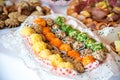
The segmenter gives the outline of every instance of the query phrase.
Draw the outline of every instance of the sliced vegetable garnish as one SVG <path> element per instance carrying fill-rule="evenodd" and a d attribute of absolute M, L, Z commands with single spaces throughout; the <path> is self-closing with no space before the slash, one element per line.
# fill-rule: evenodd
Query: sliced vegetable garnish
<path fill-rule="evenodd" d="M 79 33 L 77 30 L 73 29 L 72 28 L 69 32 L 69 34 L 68 34 L 70 37 L 77 38 L 77 36 Z"/>
<path fill-rule="evenodd" d="M 91 38 L 87 38 L 85 42 L 84 43 L 86 47 L 86 48 L 91 49 L 89 48 L 93 45 L 92 44 L 96 42 L 95 40 Z"/>
<path fill-rule="evenodd" d="M 55 21 L 59 26 L 63 25 L 64 21 L 65 23 L 65 18 L 61 16 L 60 16 L 58 17 L 57 17 Z"/>
<path fill-rule="evenodd" d="M 93 43 L 91 46 L 91 48 L 93 51 L 102 50 L 103 48 L 103 44 L 101 43 Z"/>
<path fill-rule="evenodd" d="M 79 33 L 76 39 L 81 42 L 83 42 L 87 40 L 87 38 L 88 38 L 86 33 Z"/>
<path fill-rule="evenodd" d="M 70 25 L 63 24 L 65 25 L 60 26 L 61 29 L 66 32 L 68 27 L 69 29 L 70 27 Z"/>
<path fill-rule="evenodd" d="M 73 31 L 73 29 L 70 25 L 66 30 L 67 31 L 65 31 L 67 35 L 71 32 L 69 31 Z"/>

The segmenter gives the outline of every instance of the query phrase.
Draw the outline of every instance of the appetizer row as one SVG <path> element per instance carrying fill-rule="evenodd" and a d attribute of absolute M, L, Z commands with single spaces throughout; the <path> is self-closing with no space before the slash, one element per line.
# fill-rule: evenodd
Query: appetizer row
<path fill-rule="evenodd" d="M 59 16 L 54 20 L 50 18 L 36 18 L 34 21 L 35 24 L 32 26 L 27 26 L 22 28 L 21 31 L 21 35 L 27 37 L 28 37 L 28 41 L 30 44 L 34 52 L 39 58 L 46 59 L 51 62 L 52 66 L 57 67 L 65 68 L 73 70 L 73 69 L 80 73 L 82 73 L 86 71 L 87 70 L 91 70 L 95 68 L 106 59 L 107 51 L 103 44 L 98 42 L 89 36 L 87 33 L 81 32 L 76 29 L 75 29 L 70 25 L 66 24 L 66 18 L 62 16 Z"/>
<path fill-rule="evenodd" d="M 74 72 L 74 65 L 71 63 L 67 61 L 63 61 L 65 60 L 61 57 L 60 53 L 61 54 L 58 50 L 55 49 L 52 45 L 47 42 L 46 41 L 45 36 L 41 35 L 43 34 L 36 33 L 36 31 L 32 28 L 28 26 L 26 26 L 22 28 L 20 32 L 24 40 L 24 37 L 26 42 L 27 40 L 27 44 L 28 42 L 31 49 L 32 49 L 34 53 L 40 60 L 41 61 L 45 64 L 43 65 L 47 65 L 47 67 L 51 67 L 52 65 L 52 69 L 55 70 L 59 70 L 59 72 L 62 72 L 57 74 L 66 75 L 70 75 L 75 76 L 77 74 L 75 70 Z M 84 68 L 82 66 L 81 69 L 83 69 L 82 72 L 84 72 Z"/>

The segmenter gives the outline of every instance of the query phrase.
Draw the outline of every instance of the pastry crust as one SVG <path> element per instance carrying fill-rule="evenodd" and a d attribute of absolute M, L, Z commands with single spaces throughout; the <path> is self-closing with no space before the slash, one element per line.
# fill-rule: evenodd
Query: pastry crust
<path fill-rule="evenodd" d="M 5 20 L 5 25 L 9 28 L 17 27 L 20 23 L 19 22 L 17 19 L 10 19 L 12 18 Z"/>
<path fill-rule="evenodd" d="M 19 23 L 20 22 L 24 22 L 25 20 L 28 16 L 24 15 L 20 15 L 18 18 Z"/>
<path fill-rule="evenodd" d="M 3 29 L 4 27 L 4 21 L 0 20 L 0 29 Z"/>
<path fill-rule="evenodd" d="M 17 19 L 20 15 L 20 13 L 18 12 L 12 12 L 8 14 L 8 17 L 13 19 Z"/>
<path fill-rule="evenodd" d="M 35 11 L 34 12 L 33 11 L 31 15 L 33 15 L 44 16 L 44 13 L 43 12 Z"/>
<path fill-rule="evenodd" d="M 21 9 L 28 8 L 29 6 L 29 5 L 26 1 L 20 0 L 16 3 L 17 8 L 18 7 L 21 7 Z"/>
<path fill-rule="evenodd" d="M 3 21 L 7 19 L 8 17 L 8 15 L 4 13 L 3 13 L 1 14 L 0 15 L 0 20 L 4 20 Z"/>

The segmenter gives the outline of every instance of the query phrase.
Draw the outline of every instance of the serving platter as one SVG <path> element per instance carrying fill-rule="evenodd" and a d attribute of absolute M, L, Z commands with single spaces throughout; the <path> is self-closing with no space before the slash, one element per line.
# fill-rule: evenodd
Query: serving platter
<path fill-rule="evenodd" d="M 24 62 L 25 66 L 26 66 L 30 69 L 34 71 L 39 75 L 40 79 L 45 80 L 76 80 L 80 79 L 85 80 L 107 80 L 114 76 L 119 75 L 120 69 L 120 58 L 111 48 L 110 44 L 115 41 L 118 40 L 119 40 L 117 33 L 120 31 L 120 28 L 118 27 L 107 27 L 102 30 L 97 31 L 93 31 L 93 32 L 84 25 L 83 23 L 76 19 L 72 17 L 66 15 L 56 14 L 52 11 L 50 11 L 54 14 L 46 16 L 33 16 L 33 15 L 27 18 L 24 23 L 22 23 L 21 27 L 20 25 L 20 29 L 18 28 L 0 30 L 0 44 L 4 47 L 6 51 L 9 50 L 13 52 L 8 55 L 14 55 L 19 56 L 20 59 Z M 25 26 L 34 26 L 34 20 L 37 18 L 43 18 L 47 19 L 48 18 L 56 19 L 56 17 L 60 16 L 64 17 L 68 20 L 67 23 L 68 24 L 72 26 L 75 29 L 79 30 L 79 31 L 88 33 L 92 38 L 99 42 L 102 42 L 107 49 L 108 49 L 109 53 L 105 61 L 102 61 L 104 62 L 98 65 L 100 66 L 95 67 L 95 69 L 85 71 L 84 73 L 77 73 L 75 72 L 76 75 L 75 76 L 71 75 L 63 75 L 62 76 L 61 71 L 56 72 L 58 71 L 55 70 L 50 68 L 52 67 L 45 64 L 47 63 L 43 63 L 43 61 L 37 56 L 35 54 L 31 48 L 31 47 L 28 42 L 29 41 L 22 37 L 21 37 L 20 33 L 21 29 Z M 56 6 L 66 6 L 68 5 L 70 1 L 66 2 L 68 3 L 60 4 L 56 2 L 57 3 L 50 3 L 44 2 L 48 5 L 52 5 L 54 4 Z M 45 1 L 49 1 L 47 0 L 42 0 Z M 1 51 L 5 52 L 2 50 L 1 50 Z M 58 70 L 60 70 L 59 68 Z M 49 77 L 46 77 L 47 76 Z"/>
<path fill-rule="evenodd" d="M 24 42 L 21 36 L 20 35 L 20 31 L 22 28 L 23 27 L 29 25 L 33 25 L 34 19 L 39 17 L 37 16 L 30 16 L 21 26 L 21 28 L 14 33 L 13 34 L 9 34 L 5 35 L 0 38 L 0 43 L 4 45 L 7 49 L 13 50 L 16 49 L 16 53 L 19 52 L 19 54 L 18 54 L 22 59 L 23 60 L 25 61 L 26 65 L 27 66 L 28 66 L 32 69 L 33 69 L 37 70 L 38 74 L 41 74 L 41 72 L 47 73 L 48 75 L 49 76 L 53 76 L 55 77 L 50 77 L 52 79 L 56 78 L 57 80 L 58 75 L 56 76 L 54 72 L 52 73 L 51 73 L 52 71 L 48 69 L 47 69 L 42 65 L 40 64 L 40 60 L 32 53 L 28 47 Z M 106 61 L 95 69 L 91 71 L 86 72 L 82 74 L 80 74 L 75 77 L 70 77 L 67 79 L 69 80 L 69 78 L 73 80 L 81 79 L 85 79 L 90 80 L 88 79 L 96 80 L 100 80 L 104 78 L 105 80 L 108 79 L 114 75 L 118 73 L 119 73 L 119 62 L 117 62 L 119 58 L 114 52 L 110 52 L 110 55 L 108 55 Z M 44 17 L 40 16 L 40 17 L 45 18 L 50 18 L 54 19 L 58 16 L 64 16 L 66 18 L 71 20 L 71 21 L 67 23 L 74 26 L 74 28 L 75 28 L 83 32 L 88 32 L 92 37 L 93 38 L 99 42 L 101 41 L 97 36 L 88 29 L 83 24 L 77 20 L 71 17 L 64 15 L 56 14 L 52 14 L 54 15 L 42 16 Z M 59 78 L 64 79 L 68 80 L 64 77 L 60 76 L 59 76 Z M 107 46 L 108 46 L 109 50 L 111 50 L 107 44 L 103 43 Z M 106 72 L 102 71 L 105 70 L 106 70 Z M 71 23 L 72 20 L 72 25 Z M 7 40 L 5 39 L 8 38 Z M 17 44 L 16 42 L 17 40 Z M 12 49 L 11 47 L 12 45 Z M 102 73 L 104 74 L 101 74 Z M 44 79 L 44 76 L 43 77 Z"/>

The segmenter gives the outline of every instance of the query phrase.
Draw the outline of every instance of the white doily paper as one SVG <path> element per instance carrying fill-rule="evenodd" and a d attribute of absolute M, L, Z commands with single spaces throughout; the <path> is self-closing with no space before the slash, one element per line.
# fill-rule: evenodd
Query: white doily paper
<path fill-rule="evenodd" d="M 117 26 L 119 27 L 107 27 L 103 29 L 96 32 L 94 33 L 98 34 L 99 37 L 103 40 L 105 40 L 103 41 L 109 44 L 117 40 L 119 40 L 118 36 L 118 32 L 120 32 L 120 25 Z"/>
<path fill-rule="evenodd" d="M 28 68 L 32 69 L 37 72 L 41 80 L 107 80 L 111 78 L 113 76 L 117 76 L 115 75 L 120 74 L 120 57 L 113 52 L 112 52 L 109 54 L 108 55 L 106 61 L 104 61 L 104 63 L 99 65 L 97 68 L 91 71 L 80 74 L 75 77 L 67 77 L 59 76 L 54 73 L 50 70 L 43 66 L 37 57 L 32 53 L 24 42 L 22 38 L 19 33 L 20 29 L 18 30 L 17 31 L 13 33 L 14 32 L 7 34 L 6 34 L 0 37 L 0 44 L 4 46 L 6 48 L 15 52 L 16 53 L 12 53 L 18 55 L 25 63 L 25 64 Z M 69 20 L 67 23 L 75 26 L 73 27 L 83 32 L 87 32 L 94 38 L 98 41 L 100 42 L 99 38 L 83 25 L 82 23 L 71 17 L 66 16 L 62 15 L 62 16 L 66 17 L 67 20 Z M 33 25 L 33 20 L 39 16 L 31 16 L 20 26 L 22 27 L 29 24 L 29 25 Z M 54 14 L 53 15 L 43 16 L 44 18 L 49 17 L 55 19 L 59 14 L 58 15 Z"/>

